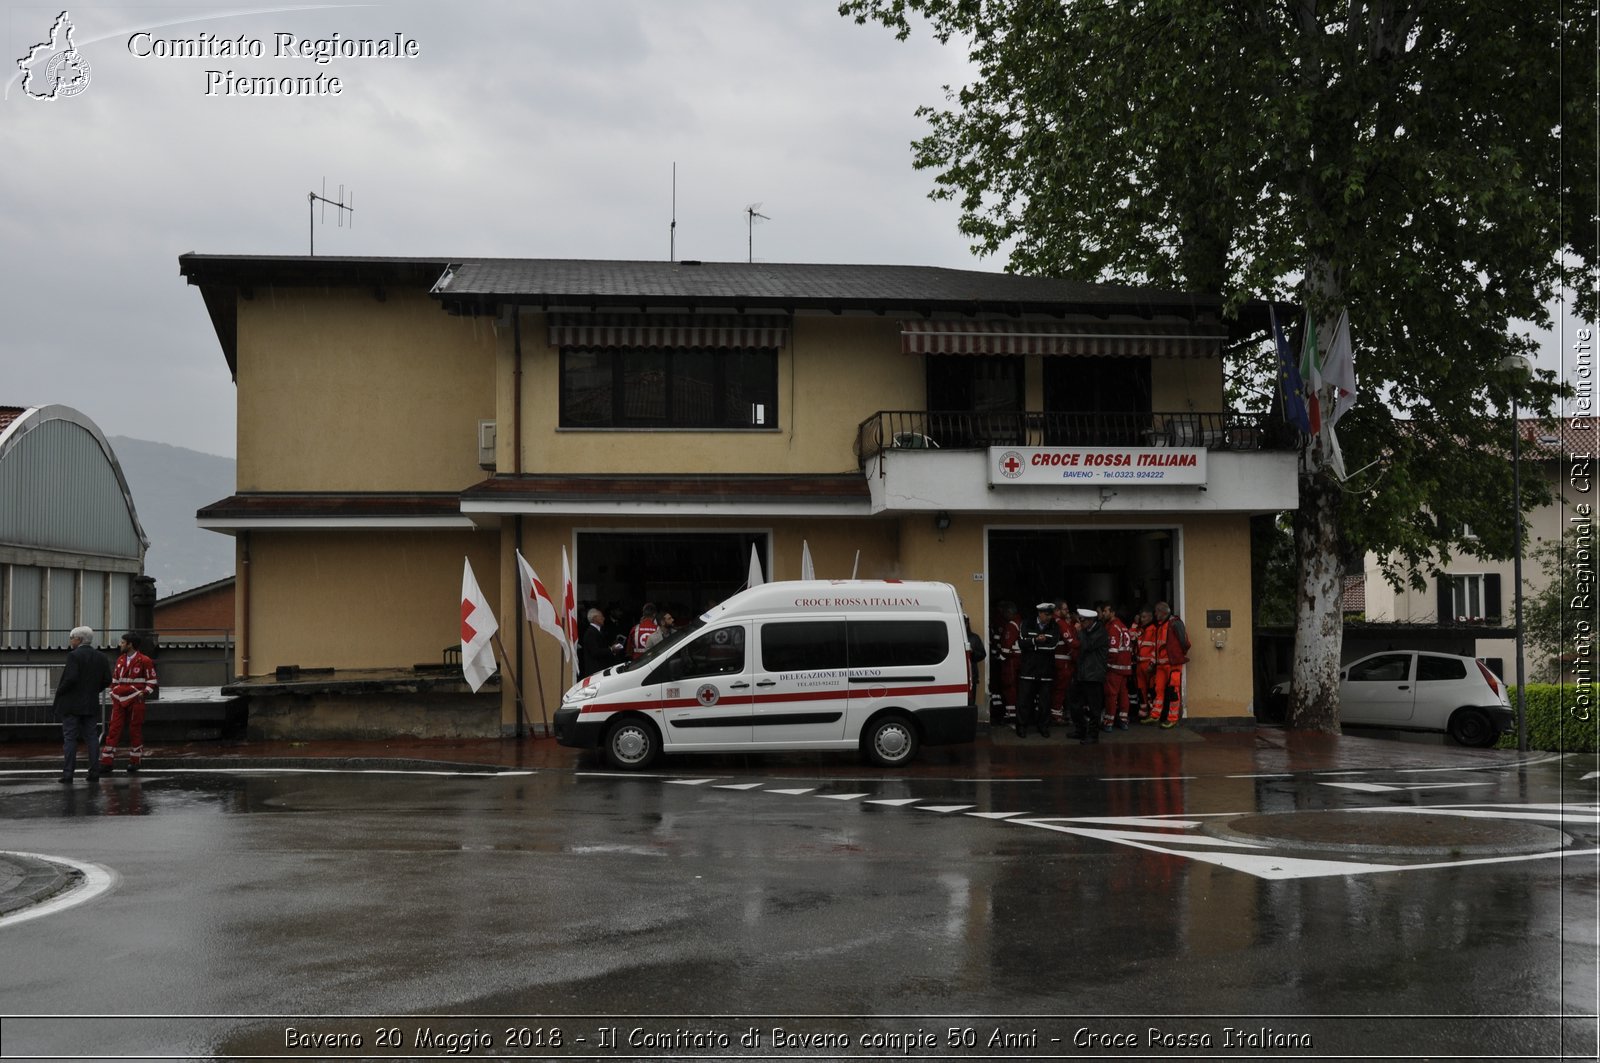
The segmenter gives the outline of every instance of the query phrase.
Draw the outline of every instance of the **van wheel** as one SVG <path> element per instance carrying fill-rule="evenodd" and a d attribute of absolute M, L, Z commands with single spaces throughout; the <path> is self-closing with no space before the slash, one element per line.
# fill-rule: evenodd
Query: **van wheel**
<path fill-rule="evenodd" d="M 603 746 L 607 759 L 617 768 L 627 770 L 643 769 L 653 763 L 660 751 L 660 738 L 654 727 L 648 721 L 638 718 L 625 718 L 613 724 L 606 732 Z"/>
<path fill-rule="evenodd" d="M 1499 735 L 1488 715 L 1479 710 L 1471 708 L 1463 708 L 1454 713 L 1448 722 L 1448 732 L 1455 741 L 1463 746 L 1480 747 L 1487 747 L 1493 744 Z"/>
<path fill-rule="evenodd" d="M 871 762 L 882 767 L 894 768 L 906 765 L 915 757 L 918 747 L 918 737 L 914 724 L 906 717 L 899 715 L 887 715 L 874 721 L 863 736 L 862 749 Z"/>

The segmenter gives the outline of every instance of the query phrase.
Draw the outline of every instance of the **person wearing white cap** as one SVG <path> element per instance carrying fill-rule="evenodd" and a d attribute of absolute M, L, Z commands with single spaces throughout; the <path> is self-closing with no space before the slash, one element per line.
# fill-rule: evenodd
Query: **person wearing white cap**
<path fill-rule="evenodd" d="M 1095 609 L 1081 608 L 1077 611 L 1080 618 L 1080 646 L 1070 706 L 1076 736 L 1081 743 L 1098 743 L 1100 734 L 1099 717 L 1104 701 L 1104 681 L 1107 668 L 1108 636 Z"/>
<path fill-rule="evenodd" d="M 1050 733 L 1050 691 L 1054 680 L 1055 666 L 1054 654 L 1061 636 L 1054 617 L 1054 602 L 1041 602 L 1036 607 L 1036 617 L 1021 628 L 1019 643 L 1022 652 L 1018 688 L 1017 714 L 1015 728 L 1017 736 L 1024 737 L 1030 722 L 1041 736 L 1048 737 Z"/>

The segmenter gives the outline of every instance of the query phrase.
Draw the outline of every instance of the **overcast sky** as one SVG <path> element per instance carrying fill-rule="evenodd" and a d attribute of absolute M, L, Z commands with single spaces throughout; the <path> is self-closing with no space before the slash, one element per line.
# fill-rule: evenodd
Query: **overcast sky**
<path fill-rule="evenodd" d="M 757 260 L 911 264 L 1001 270 L 1003 262 L 973 258 L 956 229 L 957 209 L 926 199 L 933 175 L 912 170 L 910 142 L 926 130 L 914 109 L 943 101 L 942 86 L 965 80 L 965 55 L 918 32 L 907 42 L 838 16 L 835 0 L 543 0 L 300 6 L 172 1 L 67 8 L 90 80 L 78 95 L 41 102 L 26 95 L 15 62 L 48 37 L 60 5 L 8 4 L 5 10 L 5 98 L 0 101 L 0 323 L 0 405 L 66 404 L 85 412 L 106 432 L 234 456 L 234 389 L 199 294 L 177 275 L 180 253 L 306 254 L 309 192 L 344 190 L 355 206 L 353 225 L 315 208 L 318 254 L 667 259 L 673 162 L 677 162 L 677 257 L 740 261 L 747 257 L 745 206 L 761 203 L 753 244 Z M 338 59 L 325 65 L 275 54 L 279 32 L 301 39 L 402 37 L 415 42 L 416 58 Z M 339 77 L 341 94 L 291 98 L 226 95 L 207 70 L 242 77 Z M 202 36 L 261 42 L 261 57 L 139 55 Z"/>

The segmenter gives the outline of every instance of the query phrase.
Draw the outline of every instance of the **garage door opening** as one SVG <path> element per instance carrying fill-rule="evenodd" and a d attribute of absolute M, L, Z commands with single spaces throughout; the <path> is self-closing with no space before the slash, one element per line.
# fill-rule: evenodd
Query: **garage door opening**
<path fill-rule="evenodd" d="M 766 532 L 723 533 L 719 532 L 580 532 L 577 536 L 576 591 L 581 607 L 599 606 L 613 623 L 630 627 L 638 620 L 643 603 L 651 602 L 679 617 L 696 617 L 746 585 L 753 546 L 765 573 L 771 573 Z"/>
<path fill-rule="evenodd" d="M 1011 600 L 1025 618 L 1030 616 L 1033 603 L 1064 598 L 1074 607 L 1091 606 L 1095 601 L 1108 600 L 1119 610 L 1136 611 L 1163 600 L 1178 606 L 1174 599 L 1175 530 L 1169 529 L 1130 528 L 1126 529 L 993 530 L 988 533 L 987 584 L 992 619 L 996 602 Z"/>

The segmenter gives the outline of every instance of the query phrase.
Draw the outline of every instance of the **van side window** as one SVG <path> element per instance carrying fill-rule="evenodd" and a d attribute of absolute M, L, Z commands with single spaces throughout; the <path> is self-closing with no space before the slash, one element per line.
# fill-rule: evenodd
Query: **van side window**
<path fill-rule="evenodd" d="M 745 628 L 742 624 L 711 630 L 701 634 L 675 653 L 650 675 L 650 681 L 676 681 L 697 678 L 742 673 L 745 669 Z"/>
<path fill-rule="evenodd" d="M 760 636 L 762 669 L 771 672 L 841 670 L 847 667 L 845 625 L 844 620 L 817 620 L 812 621 L 766 623 L 761 626 Z"/>
<path fill-rule="evenodd" d="M 1404 681 L 1409 678 L 1411 662 L 1411 654 L 1390 654 L 1372 658 L 1350 668 L 1348 674 L 1348 682 L 1391 682 Z"/>
<path fill-rule="evenodd" d="M 901 666 L 927 666 L 942 663 L 950 655 L 949 629 L 945 622 L 934 620 L 853 620 L 848 623 L 848 663 L 851 668 Z"/>

